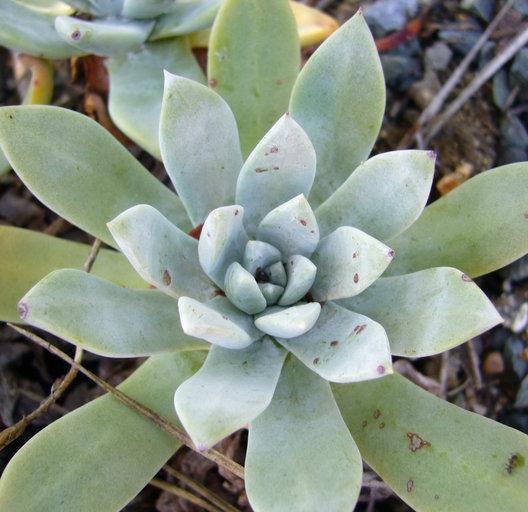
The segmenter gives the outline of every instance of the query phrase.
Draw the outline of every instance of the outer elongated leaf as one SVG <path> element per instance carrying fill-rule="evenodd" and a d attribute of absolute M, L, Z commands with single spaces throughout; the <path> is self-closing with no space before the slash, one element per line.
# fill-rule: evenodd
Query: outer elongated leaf
<path fill-rule="evenodd" d="M 84 52 L 64 42 L 56 32 L 54 26 L 54 15 L 36 11 L 23 5 L 21 2 L 13 0 L 1 0 L 0 5 L 0 45 L 8 48 L 35 56 L 56 59 L 61 59 L 84 54 Z"/>
<path fill-rule="evenodd" d="M 397 254 L 386 275 L 398 275 L 437 266 L 451 266 L 461 270 L 472 278 L 495 270 L 517 259 L 528 251 L 528 163 L 516 163 L 503 166 L 477 175 L 427 207 L 419 219 L 407 230 L 390 242 Z"/>
<path fill-rule="evenodd" d="M 42 431 L 23 447 L 8 465 L 0 481 L 0 500 L 2 512 L 41 512 L 45 510 L 57 512 L 114 512 L 121 509 L 144 487 L 179 446 L 178 442 L 150 421 L 109 395 L 105 395 L 65 416 Z M 154 356 L 119 387 L 124 392 L 173 422 L 178 422 L 173 406 L 172 390 L 196 371 L 204 358 L 199 352 Z"/>
<path fill-rule="evenodd" d="M 174 0 L 124 0 L 123 2 L 122 15 L 127 18 L 132 19 L 152 19 L 169 11 L 175 5 Z"/>
<path fill-rule="evenodd" d="M 410 357 L 419 357 L 431 355 L 445 351 L 489 329 L 503 320 L 484 293 L 463 273 L 455 269 L 443 267 L 429 269 L 406 275 L 380 279 L 358 296 L 339 302 L 352 311 L 365 314 L 384 326 L 390 341 L 392 354 Z"/>
<path fill-rule="evenodd" d="M 141 46 L 140 50 L 107 59 L 105 64 L 109 72 L 110 83 L 109 104 L 109 111 L 113 121 L 130 138 L 157 158 L 161 159 L 159 144 L 159 127 L 164 81 L 163 69 L 200 82 L 205 82 L 205 77 L 191 51 L 188 41 L 184 38 L 173 38 L 167 41 L 148 43 Z"/>
<path fill-rule="evenodd" d="M 290 356 L 286 362 L 271 404 L 250 426 L 248 447 L 245 469 L 247 493 L 253 509 L 257 512 L 297 511 L 310 512 L 337 512 L 351 510 L 357 499 L 361 485 L 362 467 L 361 458 L 354 442 L 344 424 L 327 382 L 326 382 Z"/>
<path fill-rule="evenodd" d="M 305 197 L 301 194 L 272 210 L 263 218 L 258 227 L 257 238 L 274 246 L 281 251 L 284 262 L 291 254 L 300 254 L 309 258 L 319 243 L 319 232 L 315 216 Z"/>
<path fill-rule="evenodd" d="M 147 38 L 154 25 L 154 21 L 128 21 L 124 20 L 114 21 L 88 21 L 73 17 L 65 16 L 58 16 L 55 20 L 55 28 L 60 37 L 69 44 L 87 53 L 103 56 L 119 55 L 131 51 L 135 51 Z"/>
<path fill-rule="evenodd" d="M 292 116 L 306 131 L 316 150 L 318 170 L 310 198 L 311 204 L 316 207 L 331 195 L 359 164 L 367 158 L 376 139 L 381 125 L 385 104 L 385 87 L 382 70 L 375 44 L 361 13 L 359 12 L 325 41 L 305 65 L 296 82 L 291 97 L 289 110 Z"/>
<path fill-rule="evenodd" d="M 208 300 L 215 297 L 216 287 L 207 277 L 201 268 L 198 261 L 198 244 L 197 240 L 182 232 L 153 207 L 146 205 L 138 205 L 127 210 L 107 224 L 111 232 L 122 251 L 137 271 L 146 281 L 170 295 L 177 298 L 183 295 L 189 296 L 199 300 Z"/>
<path fill-rule="evenodd" d="M 418 218 L 426 204 L 433 178 L 435 154 L 431 152 L 412 150 L 406 150 L 383 153 L 373 157 L 360 165 L 354 173 L 315 211 L 322 237 L 340 226 L 353 226 L 382 241 L 388 240 L 406 229 Z"/>
<path fill-rule="evenodd" d="M 412 384 L 396 373 L 378 380 L 333 387 L 335 397 L 345 420 L 365 460 L 414 510 L 426 512 L 446 511 L 453 512 L 495 512 L 499 511 L 524 512 L 528 501 L 528 436 L 491 420 L 466 411 L 439 399 Z M 518 456 L 517 462 L 507 471 L 513 454 Z"/>
<path fill-rule="evenodd" d="M 6 107 L 0 108 L 0 144 L 15 171 L 29 188 L 43 203 L 74 224 L 111 245 L 116 245 L 105 224 L 131 206 L 143 203 L 153 205 L 170 220 L 184 230 L 191 228 L 179 198 L 160 183 L 122 146 L 106 130 L 86 116 L 60 107 L 38 106 Z"/>
<path fill-rule="evenodd" d="M 285 339 L 277 338 L 277 341 L 296 356 L 308 367 L 326 380 L 334 382 L 353 382 L 376 378 L 392 372 L 391 353 L 387 336 L 384 329 L 381 325 L 367 317 L 347 310 L 332 302 L 328 302 L 323 306 L 319 318 L 313 328 L 306 333 L 295 338 Z"/>
<path fill-rule="evenodd" d="M 390 263 L 394 254 L 390 248 L 364 232 L 348 226 L 342 226 L 326 237 L 322 239 L 312 257 L 312 261 L 317 267 L 317 273 L 311 293 L 315 300 L 320 301 L 339 299 L 356 295 L 369 286 L 380 276 Z"/>
<path fill-rule="evenodd" d="M 299 44 L 295 20 L 287 0 L 224 0 L 213 27 L 209 45 L 208 74 L 209 84 L 227 101 L 234 113 L 238 124 L 243 155 L 247 156 L 259 141 L 277 120 L 287 109 L 289 95 L 299 69 Z"/>
<path fill-rule="evenodd" d="M 177 389 L 174 400 L 177 413 L 182 423 L 198 449 L 208 448 L 228 435 L 246 425 L 266 409 L 272 399 L 285 357 L 287 352 L 279 347 L 268 337 L 241 350 L 232 350 L 213 346 L 204 364 L 200 370 Z"/>
<path fill-rule="evenodd" d="M 147 290 L 127 289 L 81 271 L 64 269 L 53 272 L 41 281 L 24 296 L 19 303 L 19 311 L 23 321 L 46 330 L 82 348 L 98 354 L 113 357 L 137 357 L 175 351 L 205 349 L 209 347 L 208 343 L 185 335 L 181 329 L 176 300 L 157 290 Z"/>
<path fill-rule="evenodd" d="M 166 73 L 160 127 L 160 148 L 167 171 L 194 225 L 202 224 L 209 212 L 216 208 L 234 203 L 236 182 L 242 163 L 236 121 L 228 105 L 223 99 L 208 88 L 191 80 Z"/>
<path fill-rule="evenodd" d="M 17 309 L 17 303 L 26 292 L 35 284 L 53 270 L 61 268 L 74 268 L 81 269 L 90 251 L 90 247 L 86 245 L 56 238 L 28 230 L 5 226 L 0 226 L 0 262 L 2 269 L 0 273 L 0 320 L 14 322 L 21 321 Z M 92 273 L 123 286 L 143 288 L 149 286 L 140 277 L 121 254 L 111 250 L 101 249 L 92 269 Z"/>
<path fill-rule="evenodd" d="M 151 40 L 177 36 L 187 34 L 201 30 L 211 26 L 220 6 L 222 0 L 195 0 L 193 1 L 179 2 L 173 5 L 170 12 L 159 18 L 153 31 L 150 37 Z"/>
<path fill-rule="evenodd" d="M 306 134 L 302 129 L 287 113 L 276 123 L 258 144 L 247 159 L 238 177 L 236 192 L 236 202 L 245 208 L 245 226 L 250 236 L 255 234 L 257 226 L 264 216 L 274 208 L 300 194 L 308 197 L 315 174 L 316 168 L 316 156 L 312 145 Z"/>

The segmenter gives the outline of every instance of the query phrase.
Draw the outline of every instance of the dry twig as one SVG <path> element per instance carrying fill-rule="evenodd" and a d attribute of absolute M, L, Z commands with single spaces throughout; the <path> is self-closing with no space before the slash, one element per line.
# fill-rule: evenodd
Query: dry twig
<path fill-rule="evenodd" d="M 161 489 L 177 496 L 197 505 L 202 507 L 205 510 L 209 512 L 222 512 L 221 510 L 211 505 L 211 504 L 190 492 L 175 485 L 156 478 L 155 478 L 150 481 L 150 484 Z"/>

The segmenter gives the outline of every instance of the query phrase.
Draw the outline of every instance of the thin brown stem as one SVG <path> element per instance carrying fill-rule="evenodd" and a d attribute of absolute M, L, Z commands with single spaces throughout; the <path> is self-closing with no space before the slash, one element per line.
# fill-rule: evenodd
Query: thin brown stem
<path fill-rule="evenodd" d="M 8 323 L 9 326 L 32 341 L 43 347 L 55 355 L 68 362 L 91 380 L 118 399 L 145 417 L 149 419 L 159 427 L 177 439 L 183 444 L 195 450 L 194 444 L 188 435 L 178 427 L 159 415 L 123 393 L 76 362 L 66 354 L 50 343 L 31 332 L 24 329 L 18 326 Z M 205 449 L 207 450 L 197 452 L 205 457 L 230 471 L 237 476 L 242 479 L 244 478 L 244 468 L 221 453 L 213 449 Z"/>
<path fill-rule="evenodd" d="M 211 504 L 190 492 L 175 485 L 156 478 L 155 478 L 150 481 L 150 484 L 156 487 L 175 495 L 203 508 L 205 510 L 209 512 L 221 512 L 221 510 L 211 505 Z"/>
<path fill-rule="evenodd" d="M 178 479 L 207 500 L 218 507 L 223 512 L 239 512 L 241 511 L 215 494 L 208 489 L 208 488 L 181 472 L 166 464 L 163 468 L 168 473 Z"/>
<path fill-rule="evenodd" d="M 95 238 L 90 251 L 83 265 L 83 271 L 88 272 L 88 274 L 91 270 L 101 247 L 101 240 Z"/>

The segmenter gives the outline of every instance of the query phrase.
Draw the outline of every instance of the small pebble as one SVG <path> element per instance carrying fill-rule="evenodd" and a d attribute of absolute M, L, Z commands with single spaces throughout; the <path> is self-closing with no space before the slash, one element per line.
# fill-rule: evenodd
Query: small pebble
<path fill-rule="evenodd" d="M 376 37 L 381 37 L 390 32 L 400 30 L 404 28 L 409 20 L 413 18 L 418 14 L 419 8 L 419 4 L 418 0 L 380 0 L 363 8 L 363 13 L 364 17 Z"/>
<path fill-rule="evenodd" d="M 515 0 L 514 5 L 513 4 L 514 9 L 521 13 L 521 14 L 528 15 L 528 0 Z"/>
<path fill-rule="evenodd" d="M 517 393 L 514 405 L 515 408 L 523 408 L 528 407 L 528 377 L 525 377 L 522 382 Z"/>
<path fill-rule="evenodd" d="M 477 15 L 486 22 L 490 22 L 493 17 L 494 10 L 495 4 L 495 0 L 463 0 L 461 5 L 462 7 L 471 11 Z"/>
<path fill-rule="evenodd" d="M 436 71 L 443 71 L 447 69 L 451 60 L 453 53 L 447 44 L 441 42 L 437 42 L 426 49 L 425 54 L 425 63 L 426 69 L 432 69 Z"/>
<path fill-rule="evenodd" d="M 493 99 L 496 106 L 501 109 L 505 106 L 508 99 L 512 91 L 509 85 L 508 74 L 505 70 L 500 70 L 493 78 Z"/>
<path fill-rule="evenodd" d="M 501 353 L 497 351 L 493 352 L 490 352 L 486 357 L 483 363 L 483 371 L 485 375 L 490 376 L 495 376 L 500 374 L 504 371 L 505 367 L 504 361 Z"/>
<path fill-rule="evenodd" d="M 438 34 L 439 38 L 451 45 L 454 50 L 463 55 L 466 55 L 473 47 L 482 34 L 480 30 L 463 30 L 452 29 L 448 30 L 440 30 Z"/>
<path fill-rule="evenodd" d="M 518 85 L 521 87 L 528 87 L 528 48 L 524 47 L 516 55 L 513 61 L 512 65 L 510 69 L 510 81 L 512 86 Z"/>
<path fill-rule="evenodd" d="M 507 370 L 513 373 L 514 377 L 520 381 L 528 374 L 528 362 L 524 357 L 524 352 L 526 347 L 522 339 L 515 337 L 506 340 L 504 352 L 504 359 Z"/>

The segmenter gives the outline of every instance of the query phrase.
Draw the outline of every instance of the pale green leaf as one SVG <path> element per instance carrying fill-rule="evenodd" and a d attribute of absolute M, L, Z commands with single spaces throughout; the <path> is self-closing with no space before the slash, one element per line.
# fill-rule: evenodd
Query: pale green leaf
<path fill-rule="evenodd" d="M 388 339 L 383 326 L 365 316 L 347 310 L 332 302 L 328 302 L 324 306 L 318 319 L 313 328 L 306 333 L 296 338 L 285 339 L 277 338 L 278 342 L 297 357 L 308 367 L 326 380 L 334 382 L 353 382 L 376 378 L 392 372 L 391 353 Z"/>
<path fill-rule="evenodd" d="M 151 19 L 161 15 L 171 10 L 175 4 L 175 0 L 123 0 L 122 16 L 132 19 Z"/>
<path fill-rule="evenodd" d="M 18 307 L 22 320 L 34 326 L 41 328 L 91 352 L 110 357 L 138 357 L 173 351 L 208 349 L 207 343 L 185 335 L 182 330 L 178 314 L 177 300 L 157 290 L 141 290 L 124 288 L 100 278 L 78 270 L 63 269 L 51 273 L 38 283 L 20 300 Z"/>
<path fill-rule="evenodd" d="M 477 175 L 427 207 L 417 221 L 407 230 L 392 240 L 391 245 L 395 251 L 395 259 L 388 269 L 387 275 L 398 275 L 438 266 L 451 266 L 459 269 L 471 277 L 476 277 L 502 267 L 528 252 L 528 162 L 506 165 Z"/>
<path fill-rule="evenodd" d="M 220 6 L 222 0 L 189 0 L 174 4 L 169 12 L 158 19 L 150 38 L 152 40 L 183 35 L 198 31 L 207 28 L 211 26 Z"/>
<path fill-rule="evenodd" d="M 175 394 L 175 408 L 181 422 L 199 450 L 211 447 L 225 437 L 246 425 L 266 409 L 272 399 L 285 357 L 287 353 L 269 338 L 266 337 L 244 349 L 234 350 L 213 346 L 203 366 L 197 373 L 180 385 Z"/>
<path fill-rule="evenodd" d="M 283 294 L 278 303 L 279 306 L 288 306 L 302 299 L 309 291 L 316 277 L 317 267 L 307 258 L 301 255 L 292 255 L 286 262 L 284 266 L 287 272 L 287 277 L 288 281 Z"/>
<path fill-rule="evenodd" d="M 151 479 L 181 444 L 156 425 L 110 395 L 105 395 L 76 410 L 51 424 L 30 440 L 9 463 L 0 480 L 0 500 L 2 512 L 72 512 L 115 512 L 123 508 Z M 173 390 L 198 369 L 203 359 L 202 353 L 193 352 L 156 356 L 151 358 L 118 388 L 125 393 L 173 422 L 178 423 L 173 404 Z"/>
<path fill-rule="evenodd" d="M 390 340 L 391 350 L 394 355 L 413 357 L 423 357 L 443 352 L 489 329 L 503 320 L 491 302 L 472 280 L 454 268 L 438 267 L 400 276 L 379 279 L 360 295 L 339 302 L 349 309 L 366 315 L 383 325 Z"/>
<path fill-rule="evenodd" d="M 224 290 L 227 297 L 231 302 L 235 306 L 242 311 L 250 315 L 262 312 L 265 308 L 267 304 L 254 276 L 238 263 L 235 260 L 227 269 L 225 277 Z"/>
<path fill-rule="evenodd" d="M 189 335 L 198 338 L 227 349 L 241 349 L 245 348 L 255 341 L 264 335 L 254 326 L 252 317 L 234 307 L 229 300 L 224 297 L 218 297 L 206 303 L 202 303 L 188 297 L 181 297 L 178 302 L 181 325 L 184 332 Z"/>
<path fill-rule="evenodd" d="M 159 128 L 164 82 L 163 69 L 200 82 L 205 82 L 205 77 L 192 53 L 189 43 L 186 38 L 174 38 L 169 40 L 144 44 L 137 52 L 132 52 L 104 60 L 109 73 L 109 95 L 108 108 L 113 121 L 126 135 L 157 158 L 161 159 L 159 144 Z"/>
<path fill-rule="evenodd" d="M 425 206 L 430 190 L 434 173 L 435 154 L 431 152 L 412 150 L 403 150 L 379 154 L 362 163 L 353 173 L 315 212 L 322 237 L 340 226 L 346 225 L 355 227 L 382 241 L 387 241 L 407 228 L 418 218 Z"/>
<path fill-rule="evenodd" d="M 101 16 L 119 16 L 122 10 L 123 4 L 123 0 L 88 0 L 91 5 L 91 11 Z M 74 0 L 74 2 L 78 2 L 80 0 Z"/>
<path fill-rule="evenodd" d="M 316 207 L 329 197 L 348 177 L 357 166 L 368 157 L 380 129 L 385 106 L 385 85 L 381 65 L 374 41 L 362 14 L 358 13 L 329 37 L 312 56 L 302 70 L 293 88 L 289 110 L 293 118 L 304 128 L 316 150 L 318 168 L 310 199 L 311 204 Z"/>
<path fill-rule="evenodd" d="M 154 21 L 128 21 L 123 19 L 115 20 L 89 21 L 69 16 L 56 16 L 55 21 L 55 28 L 59 36 L 67 43 L 85 52 L 105 57 L 118 55 L 137 50 L 146 40 L 154 25 Z"/>
<path fill-rule="evenodd" d="M 74 268 L 81 269 L 90 252 L 90 246 L 61 239 L 28 230 L 5 226 L 0 226 L 0 259 L 2 267 L 0 274 L 0 317 L 1 321 L 19 322 L 20 318 L 17 309 L 17 303 L 26 292 L 35 284 L 53 270 L 64 268 Z M 90 272 L 122 286 L 145 288 L 149 285 L 142 280 L 123 255 L 113 250 L 101 249 Z"/>
<path fill-rule="evenodd" d="M 266 273 L 269 278 L 271 283 L 284 287 L 287 283 L 287 276 L 286 271 L 282 262 L 278 262 L 271 265 L 266 268 Z"/>
<path fill-rule="evenodd" d="M 7 173 L 11 170 L 11 166 L 9 163 L 2 150 L 0 148 L 0 176 L 1 176 Z"/>
<path fill-rule="evenodd" d="M 321 305 L 315 301 L 308 303 L 302 303 L 294 306 L 286 307 L 274 306 L 267 309 L 255 318 L 255 326 L 263 332 L 271 336 L 283 338 L 291 338 L 299 336 L 310 330 L 316 322 L 321 312 Z"/>
<path fill-rule="evenodd" d="M 82 50 L 77 49 L 63 41 L 54 28 L 55 15 L 43 12 L 39 12 L 15 0 L 1 0 L 0 5 L 0 45 L 10 49 L 39 57 L 43 57 L 55 59 L 62 59 L 85 54 Z"/>
<path fill-rule="evenodd" d="M 417 512 L 495 512 L 500 511 L 525 512 L 528 501 L 528 437 L 520 432 L 445 402 L 414 385 L 397 373 L 383 378 L 362 383 L 333 386 L 334 394 L 346 422 L 366 462 L 390 485 L 393 490 Z M 513 454 L 518 456 L 518 462 L 508 469 Z"/>
<path fill-rule="evenodd" d="M 161 152 L 166 169 L 194 225 L 203 223 L 208 213 L 215 208 L 234 203 L 236 182 L 242 163 L 236 121 L 227 103 L 217 94 L 210 89 L 192 80 L 165 73 L 165 87 L 161 109 L 160 142 Z"/>
<path fill-rule="evenodd" d="M 246 489 L 251 506 L 255 512 L 349 512 L 354 507 L 361 487 L 362 465 L 360 454 L 342 419 L 328 384 L 290 356 L 286 361 L 271 404 L 250 426 L 245 469 Z"/>
<path fill-rule="evenodd" d="M 249 240 L 245 248 L 242 262 L 242 266 L 252 274 L 255 274 L 258 268 L 262 269 L 281 260 L 281 255 L 279 250 L 273 246 L 264 242 L 257 240 Z"/>
<path fill-rule="evenodd" d="M 137 205 L 127 210 L 107 224 L 120 249 L 143 279 L 157 288 L 172 296 L 177 298 L 183 295 L 189 296 L 199 300 L 208 300 L 215 297 L 217 289 L 204 273 L 198 261 L 198 241 L 185 233 L 175 226 L 153 207 L 146 205 Z"/>
<path fill-rule="evenodd" d="M 219 287 L 223 289 L 226 270 L 234 261 L 242 261 L 244 250 L 248 240 L 243 224 L 243 208 L 237 205 L 218 208 L 210 213 L 203 226 L 198 246 L 199 261 L 204 271 Z"/>
<path fill-rule="evenodd" d="M 301 194 L 272 210 L 263 218 L 258 227 L 257 232 L 257 238 L 275 246 L 282 254 L 283 262 L 292 254 L 300 254 L 309 258 L 319 243 L 319 232 L 315 216 L 305 197 Z"/>
<path fill-rule="evenodd" d="M 308 197 L 314 179 L 316 168 L 316 158 L 314 148 L 303 129 L 287 114 L 281 117 L 258 144 L 246 160 L 238 178 L 236 190 L 236 202 L 245 208 L 245 226 L 250 236 L 255 234 L 257 226 L 264 216 L 274 208 L 300 194 Z"/>
<path fill-rule="evenodd" d="M 349 297 L 359 294 L 380 276 L 390 263 L 394 254 L 390 248 L 364 232 L 349 226 L 342 226 L 321 240 L 316 250 L 312 256 L 312 260 L 317 268 L 317 274 L 311 292 L 314 299 L 320 301 L 332 300 Z"/>
<path fill-rule="evenodd" d="M 294 16 L 287 0 L 224 0 L 214 24 L 209 43 L 208 74 L 209 84 L 227 101 L 234 113 L 238 124 L 243 155 L 247 156 L 272 126 L 287 109 L 291 89 L 298 73 L 300 62 L 300 48 Z"/>
<path fill-rule="evenodd" d="M 86 116 L 63 108 L 36 105 L 0 108 L 0 144 L 15 171 L 37 198 L 57 213 L 74 224 L 115 247 L 115 243 L 105 224 L 131 206 L 144 203 L 155 207 L 172 222 L 187 231 L 191 227 L 179 198 L 156 179 L 119 143 L 101 126 Z"/>
<path fill-rule="evenodd" d="M 267 305 L 272 305 L 276 304 L 278 300 L 284 291 L 284 287 L 279 285 L 274 284 L 270 282 L 266 283 L 257 283 L 262 293 L 266 300 Z"/>

